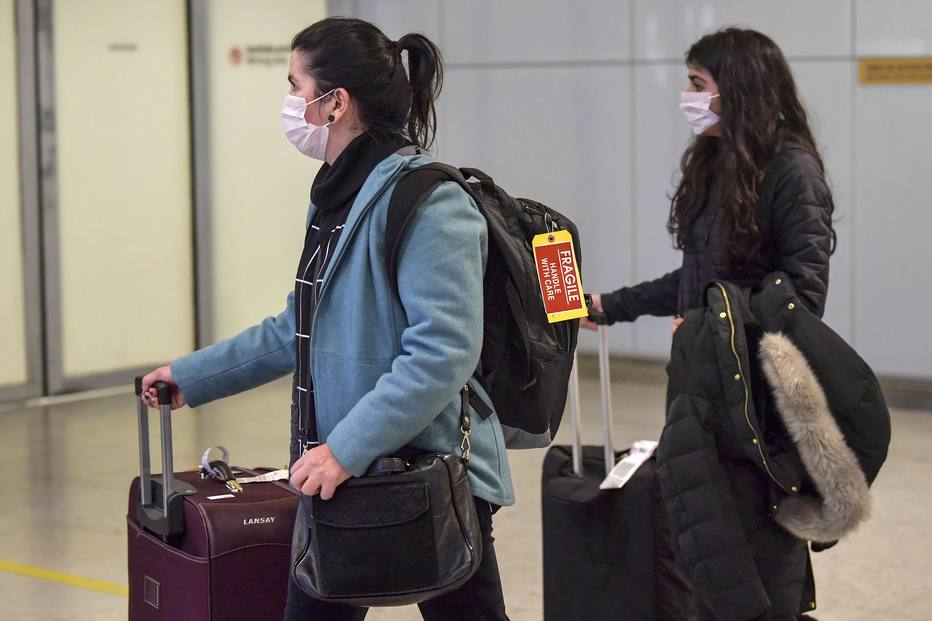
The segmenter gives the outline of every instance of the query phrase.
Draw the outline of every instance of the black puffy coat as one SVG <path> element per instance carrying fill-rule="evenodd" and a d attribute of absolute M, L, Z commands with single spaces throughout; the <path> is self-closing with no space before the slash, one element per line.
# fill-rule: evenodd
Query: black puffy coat
<path fill-rule="evenodd" d="M 833 241 L 831 219 L 834 208 L 831 194 L 817 159 L 804 148 L 790 144 L 781 149 L 767 166 L 760 189 L 759 218 L 763 241 L 760 255 L 738 268 L 724 266 L 719 256 L 719 213 L 718 192 L 713 181 L 708 203 L 694 224 L 680 268 L 660 278 L 602 295 L 602 305 L 610 321 L 632 321 L 641 315 L 672 316 L 703 305 L 703 292 L 706 284 L 715 279 L 750 287 L 755 286 L 766 275 L 780 270 L 793 280 L 803 304 L 819 317 L 823 314 L 828 284 L 829 262 Z"/>
<path fill-rule="evenodd" d="M 851 348 L 805 307 L 785 274 L 773 274 L 755 291 L 715 281 L 705 291 L 707 307 L 690 311 L 675 334 L 669 368 L 668 413 L 658 452 L 658 475 L 671 526 L 672 539 L 677 561 L 692 583 L 703 606 L 718 621 L 742 621 L 760 618 L 793 619 L 797 613 L 815 608 L 814 588 L 806 541 L 830 542 L 844 536 L 867 517 L 870 499 L 868 488 L 885 458 L 890 436 L 889 417 L 876 377 Z"/>

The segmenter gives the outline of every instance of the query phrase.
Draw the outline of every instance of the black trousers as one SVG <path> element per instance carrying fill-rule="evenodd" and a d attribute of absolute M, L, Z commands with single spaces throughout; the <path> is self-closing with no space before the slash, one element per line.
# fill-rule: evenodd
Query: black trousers
<path fill-rule="evenodd" d="M 505 608 L 500 576 L 493 544 L 492 528 L 492 516 L 498 507 L 476 497 L 475 501 L 482 535 L 483 552 L 480 565 L 476 573 L 461 587 L 455 591 L 418 604 L 422 616 L 425 621 L 508 621 Z M 284 621 L 362 621 L 366 616 L 368 609 L 318 600 L 307 595 L 290 580 Z"/>

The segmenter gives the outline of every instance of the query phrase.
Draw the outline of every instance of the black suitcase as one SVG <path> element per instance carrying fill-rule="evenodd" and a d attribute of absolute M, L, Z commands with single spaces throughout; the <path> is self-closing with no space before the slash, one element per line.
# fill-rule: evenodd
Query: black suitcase
<path fill-rule="evenodd" d="M 612 444 L 612 423 L 606 328 L 599 326 L 599 359 L 605 446 L 580 446 L 578 375 L 575 366 L 570 381 L 572 446 L 553 446 L 546 455 L 543 467 L 542 493 L 544 582 L 544 617 L 546 621 L 687 621 L 694 616 L 695 603 L 691 588 L 675 567 L 653 459 L 647 460 L 621 489 L 600 490 L 599 485 L 626 451 L 615 453 Z"/>

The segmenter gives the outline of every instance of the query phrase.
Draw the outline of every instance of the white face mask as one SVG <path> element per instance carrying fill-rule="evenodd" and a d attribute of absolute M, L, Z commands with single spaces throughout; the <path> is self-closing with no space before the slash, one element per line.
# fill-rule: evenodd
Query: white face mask
<path fill-rule="evenodd" d="M 329 123 L 319 126 L 305 122 L 305 111 L 307 106 L 321 100 L 335 91 L 331 91 L 309 102 L 305 101 L 303 97 L 287 95 L 284 100 L 281 113 L 282 126 L 287 138 L 300 152 L 309 157 L 323 161 L 325 157 L 326 147 L 329 135 Z"/>
<path fill-rule="evenodd" d="M 720 119 L 718 115 L 711 111 L 710 107 L 712 99 L 720 96 L 718 94 L 712 95 L 708 93 L 698 92 L 682 92 L 680 107 L 695 135 L 700 135 L 709 128 L 719 123 Z"/>

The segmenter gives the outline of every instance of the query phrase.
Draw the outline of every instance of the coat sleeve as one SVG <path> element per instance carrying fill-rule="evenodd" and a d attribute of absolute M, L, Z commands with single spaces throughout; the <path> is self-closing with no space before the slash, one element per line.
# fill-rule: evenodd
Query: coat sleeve
<path fill-rule="evenodd" d="M 400 246 L 397 276 L 399 297 L 407 318 L 407 326 L 401 334 L 401 355 L 395 358 L 391 367 L 332 430 L 326 441 L 338 461 L 355 476 L 360 476 L 377 457 L 396 451 L 417 436 L 456 396 L 474 372 L 479 360 L 483 334 L 483 279 L 487 249 L 487 223 L 473 202 L 458 185 L 448 182 L 441 185 L 416 212 Z"/>
<path fill-rule="evenodd" d="M 672 316 L 678 312 L 679 289 L 681 269 L 677 269 L 659 278 L 630 287 L 626 287 L 602 295 L 602 305 L 611 323 L 633 321 L 642 315 L 665 316 Z"/>
<path fill-rule="evenodd" d="M 173 376 L 189 406 L 194 407 L 256 387 L 294 371 L 295 363 L 294 292 L 287 295 L 285 309 L 275 317 L 269 317 L 235 336 L 172 361 L 171 366 Z"/>
<path fill-rule="evenodd" d="M 834 208 L 831 193 L 816 159 L 809 153 L 800 149 L 793 149 L 781 158 L 773 201 L 773 231 L 779 268 L 790 277 L 801 300 L 809 310 L 819 317 L 823 316 L 826 300 L 829 275 L 829 263 L 833 242 L 832 215 Z"/>
<path fill-rule="evenodd" d="M 711 414 L 713 405 L 700 397 L 676 393 L 674 375 L 684 369 L 685 364 L 675 345 L 670 366 L 671 380 L 668 420 L 661 437 L 657 457 L 657 470 L 661 491 L 670 522 L 672 542 L 678 564 L 688 576 L 703 604 L 715 613 L 715 619 L 741 620 L 754 619 L 768 610 L 771 604 L 758 572 L 751 548 L 746 536 L 730 480 L 721 461 Z"/>

